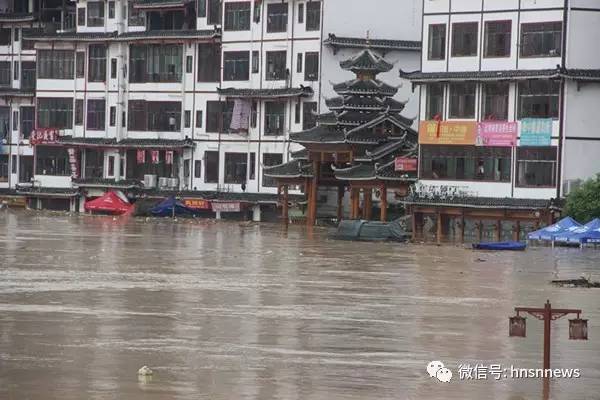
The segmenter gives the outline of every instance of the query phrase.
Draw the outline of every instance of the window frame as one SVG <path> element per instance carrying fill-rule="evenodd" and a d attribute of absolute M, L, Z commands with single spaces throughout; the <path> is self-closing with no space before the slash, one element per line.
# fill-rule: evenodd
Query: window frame
<path fill-rule="evenodd" d="M 223 30 L 233 32 L 249 31 L 251 28 L 251 23 L 252 3 L 249 1 L 237 1 L 235 2 L 228 2 L 224 3 L 224 17 Z"/>
<path fill-rule="evenodd" d="M 500 82 L 488 82 L 482 83 L 481 88 L 481 95 L 482 99 L 481 110 L 481 120 L 490 120 L 488 117 L 493 115 L 497 118 L 490 118 L 493 120 L 503 121 L 507 121 L 509 117 L 510 93 L 510 83 L 508 82 L 498 81 Z M 504 114 L 500 116 L 496 116 L 495 113 L 490 113 L 488 109 L 488 101 L 492 98 L 501 96 L 505 98 L 504 110 Z M 489 89 L 493 87 L 500 88 L 498 87 L 504 86 L 506 90 L 504 95 L 497 92 L 493 94 L 489 95 L 488 94 Z"/>
<path fill-rule="evenodd" d="M 86 114 L 86 130 L 95 131 L 102 131 L 106 129 L 106 99 L 88 99 L 87 101 Z"/>
<path fill-rule="evenodd" d="M 223 53 L 223 81 L 248 81 L 250 78 L 250 51 L 227 51 Z"/>
<path fill-rule="evenodd" d="M 447 35 L 447 23 L 441 23 L 439 24 L 429 24 L 428 41 L 428 60 L 433 61 L 446 60 Z M 443 28 L 439 31 L 444 35 L 438 40 L 441 40 L 441 46 L 438 50 L 442 53 L 440 56 L 434 57 L 434 49 L 433 44 L 436 40 L 433 36 L 437 33 L 434 32 L 435 28 Z"/>
<path fill-rule="evenodd" d="M 267 25 L 266 29 L 267 33 L 283 33 L 287 32 L 288 28 L 289 12 L 289 2 L 279 2 L 275 3 L 267 3 Z"/>
<path fill-rule="evenodd" d="M 452 42 L 451 49 L 451 56 L 457 58 L 470 57 L 474 57 L 478 56 L 479 40 L 479 22 L 475 21 L 466 21 L 464 22 L 456 22 L 452 23 L 452 33 L 451 38 Z M 475 33 L 474 41 L 471 45 L 472 48 L 466 49 L 464 47 L 468 34 L 472 34 Z M 469 27 L 475 27 L 474 32 L 465 32 L 460 30 Z M 459 46 L 463 47 L 462 49 Z"/>
<path fill-rule="evenodd" d="M 544 147 L 529 147 L 517 147 L 515 155 L 516 160 L 515 187 L 524 188 L 556 188 L 558 175 L 558 147 L 554 146 Z M 552 170 L 550 176 L 553 183 L 536 185 L 522 183 L 521 178 L 522 163 L 551 164 Z M 537 151 L 543 151 L 554 152 L 554 159 L 540 159 L 523 159 L 522 153 L 528 152 L 529 153 Z M 545 157 L 542 153 L 541 158 Z"/>
<path fill-rule="evenodd" d="M 518 119 L 529 118 L 547 118 L 558 119 L 560 115 L 560 94 L 561 86 L 559 81 L 549 80 L 535 79 L 533 80 L 525 80 L 517 83 L 517 113 Z M 535 98 L 548 98 L 549 114 L 534 114 L 524 113 L 524 97 Z M 536 93 L 531 93 L 532 85 L 533 83 L 543 85 L 549 85 L 548 88 L 552 90 L 552 85 L 556 90 L 551 92 L 550 90 L 545 92 L 541 91 Z M 525 84 L 530 92 L 525 94 L 523 92 L 525 88 Z"/>
<path fill-rule="evenodd" d="M 449 101 L 450 104 L 448 112 L 448 119 L 459 120 L 471 120 L 476 119 L 477 111 L 477 95 L 478 85 L 474 82 L 453 82 L 448 85 Z M 455 99 L 456 95 L 456 87 L 463 86 L 464 88 L 473 87 L 472 98 L 473 96 L 472 105 L 472 112 L 467 113 L 466 107 L 468 107 L 467 100 L 469 99 L 463 99 L 465 104 L 461 104 L 461 99 Z M 462 113 L 456 114 L 454 113 L 455 109 L 454 108 L 455 105 L 460 108 L 465 108 Z M 463 90 L 459 97 L 472 96 L 464 90 Z"/>
<path fill-rule="evenodd" d="M 512 20 L 492 20 L 488 21 L 485 21 L 484 28 L 484 41 L 483 58 L 491 59 L 498 58 L 510 58 L 512 53 Z M 499 36 L 506 35 L 507 47 L 503 50 L 508 51 L 501 55 L 497 54 L 489 54 L 490 46 L 490 42 L 491 38 L 490 35 L 494 35 L 494 38 Z M 504 25 L 505 27 L 508 26 L 508 32 L 490 32 L 493 25 L 499 26 Z"/>
<path fill-rule="evenodd" d="M 538 58 L 561 57 L 562 53 L 562 40 L 564 33 L 563 25 L 562 21 L 545 21 L 543 22 L 521 23 L 520 30 L 520 49 L 519 54 L 521 58 Z M 531 28 L 538 27 L 542 28 L 547 25 L 549 26 L 553 25 L 555 27 L 560 25 L 560 35 L 558 39 L 557 47 L 552 50 L 557 50 L 556 54 L 551 54 L 551 49 L 546 53 L 529 53 L 525 50 L 528 48 L 525 43 L 526 41 L 526 35 L 539 35 L 556 34 L 557 30 L 541 31 L 537 31 L 525 32 L 525 28 Z M 542 42 L 545 38 L 542 35 Z M 552 39 L 556 41 L 556 38 Z"/>

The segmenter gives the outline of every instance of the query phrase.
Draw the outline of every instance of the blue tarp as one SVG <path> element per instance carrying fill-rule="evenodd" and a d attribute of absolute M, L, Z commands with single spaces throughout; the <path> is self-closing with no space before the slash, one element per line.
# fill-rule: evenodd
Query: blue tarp
<path fill-rule="evenodd" d="M 574 230 L 568 239 L 568 242 L 575 243 L 600 243 L 600 218 L 596 218 L 583 226 Z"/>
<path fill-rule="evenodd" d="M 528 234 L 528 240 L 538 240 L 555 241 L 557 237 L 568 237 L 571 231 L 582 226 L 582 225 L 570 217 L 566 217 L 554 224 Z"/>
<path fill-rule="evenodd" d="M 196 212 L 192 209 L 187 207 L 173 197 L 169 197 L 148 211 L 153 215 L 160 217 L 168 217 L 174 215 L 178 216 L 183 215 L 193 216 Z"/>

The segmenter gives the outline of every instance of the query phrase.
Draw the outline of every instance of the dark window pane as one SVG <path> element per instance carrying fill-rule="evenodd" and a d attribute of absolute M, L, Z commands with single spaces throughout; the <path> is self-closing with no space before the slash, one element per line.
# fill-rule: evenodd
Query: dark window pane
<path fill-rule="evenodd" d="M 526 187 L 556 187 L 557 162 L 557 147 L 517 147 L 517 186 Z"/>
<path fill-rule="evenodd" d="M 74 52 L 70 50 L 37 50 L 38 76 L 39 79 L 73 79 L 74 73 Z"/>
<path fill-rule="evenodd" d="M 87 25 L 90 27 L 100 27 L 104 26 L 104 11 L 105 5 L 104 1 L 94 1 L 92 2 L 87 2 Z"/>
<path fill-rule="evenodd" d="M 558 118 L 559 112 L 559 103 L 560 83 L 556 81 L 544 80 L 531 80 L 518 83 L 519 99 L 519 119 L 528 117 L 539 118 Z"/>
<path fill-rule="evenodd" d="M 87 105 L 87 121 L 86 126 L 88 130 L 104 130 L 105 126 L 105 109 L 106 105 L 104 99 L 100 100 L 88 100 Z"/>
<path fill-rule="evenodd" d="M 251 10 L 251 2 L 248 1 L 244 2 L 231 2 L 225 3 L 225 13 L 224 30 L 229 31 L 241 31 L 250 30 Z"/>
<path fill-rule="evenodd" d="M 562 22 L 545 22 L 543 23 L 525 23 L 521 25 L 521 57 L 557 57 L 561 55 L 562 39 Z"/>
<path fill-rule="evenodd" d="M 436 116 L 443 117 L 444 88 L 443 84 L 436 83 L 427 85 L 426 110 L 426 119 L 431 120 Z"/>
<path fill-rule="evenodd" d="M 303 102 L 303 130 L 307 130 L 316 126 L 317 118 L 316 112 L 317 112 L 317 102 Z"/>
<path fill-rule="evenodd" d="M 429 26 L 429 38 L 428 59 L 433 60 L 440 60 L 445 59 L 446 39 L 446 24 L 435 24 Z"/>
<path fill-rule="evenodd" d="M 318 80 L 319 70 L 319 52 L 310 52 L 306 53 L 305 60 L 306 65 L 305 68 L 305 81 L 314 81 Z"/>
<path fill-rule="evenodd" d="M 89 45 L 89 55 L 88 70 L 89 78 L 90 82 L 106 82 L 106 63 L 107 65 L 106 56 L 107 50 L 106 45 Z"/>
<path fill-rule="evenodd" d="M 269 3 L 267 6 L 267 32 L 271 33 L 280 32 L 287 32 L 288 14 L 288 3 Z"/>
<path fill-rule="evenodd" d="M 265 102 L 265 135 L 281 135 L 284 133 L 285 123 L 285 103 L 275 102 Z"/>
<path fill-rule="evenodd" d="M 238 51 L 234 52 L 224 52 L 224 64 L 223 81 L 245 81 L 249 79 L 249 67 L 250 53 L 246 51 Z"/>
<path fill-rule="evenodd" d="M 182 82 L 182 66 L 183 48 L 179 45 L 167 45 L 153 44 L 151 45 L 130 45 L 130 67 L 129 78 L 131 83 L 160 82 Z"/>
<path fill-rule="evenodd" d="M 504 120 L 508 119 L 509 83 L 488 83 L 483 85 L 484 104 L 483 105 L 483 119 Z"/>
<path fill-rule="evenodd" d="M 73 98 L 38 98 L 38 104 L 37 111 L 38 115 L 37 120 L 37 127 L 42 128 L 67 129 L 71 129 L 73 124 Z"/>
<path fill-rule="evenodd" d="M 198 44 L 198 82 L 219 82 L 221 78 L 221 49 L 219 44 Z"/>
<path fill-rule="evenodd" d="M 512 21 L 489 21 L 485 23 L 485 43 L 484 56 L 489 58 L 494 57 L 509 57 L 511 52 L 511 37 Z"/>
<path fill-rule="evenodd" d="M 219 152 L 215 151 L 207 151 L 204 153 L 205 171 L 205 183 L 219 183 Z"/>
<path fill-rule="evenodd" d="M 466 23 L 454 23 L 452 26 L 452 57 L 477 56 L 478 38 L 478 22 L 468 22 Z"/>
<path fill-rule="evenodd" d="M 450 99 L 450 118 L 459 118 L 468 119 L 475 118 L 475 109 L 476 87 L 476 83 L 454 83 L 449 85 Z"/>
<path fill-rule="evenodd" d="M 286 58 L 287 52 L 285 51 L 271 51 L 266 53 L 266 80 L 283 80 L 287 79 L 287 62 Z"/>
<path fill-rule="evenodd" d="M 311 1 L 306 4 L 306 31 L 319 31 L 321 28 L 321 1 Z"/>

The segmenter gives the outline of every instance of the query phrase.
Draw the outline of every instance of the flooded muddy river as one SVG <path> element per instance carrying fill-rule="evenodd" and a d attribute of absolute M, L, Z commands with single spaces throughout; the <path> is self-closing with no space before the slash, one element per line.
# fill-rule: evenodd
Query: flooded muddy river
<path fill-rule="evenodd" d="M 587 273 L 600 280 L 600 252 L 589 250 L 536 248 L 520 253 L 482 253 L 455 247 L 330 241 L 321 229 L 309 236 L 303 227 L 292 227 L 287 231 L 277 225 L 249 225 L 229 222 L 116 219 L 109 217 L 72 216 L 2 210 L 0 214 L 0 399 L 145 399 L 286 399 L 412 399 L 541 399 L 542 383 L 535 379 L 459 379 L 459 365 L 498 365 L 541 369 L 543 324 L 531 317 L 527 319 L 527 339 L 508 338 L 508 320 L 516 306 L 542 307 L 547 298 L 558 308 L 581 308 L 589 322 L 589 341 L 568 341 L 568 318 L 553 322 L 552 368 L 581 368 L 581 378 L 554 380 L 551 385 L 552 399 L 597 399 L 600 392 L 600 289 L 569 289 L 550 286 L 549 280 L 575 278 Z M 450 383 L 441 383 L 426 374 L 426 363 L 440 359 L 455 375 Z M 151 379 L 139 380 L 136 371 L 145 364 L 155 372 Z"/>

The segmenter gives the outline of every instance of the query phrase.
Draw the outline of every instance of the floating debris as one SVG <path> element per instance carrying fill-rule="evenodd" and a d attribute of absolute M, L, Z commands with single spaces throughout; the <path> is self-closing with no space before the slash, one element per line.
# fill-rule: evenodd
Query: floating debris
<path fill-rule="evenodd" d="M 582 277 L 578 279 L 568 280 L 551 280 L 552 284 L 560 287 L 575 288 L 600 288 L 600 282 L 594 282 L 590 280 L 585 277 Z"/>
<path fill-rule="evenodd" d="M 141 376 L 149 376 L 153 375 L 153 371 L 147 366 L 144 365 L 144 366 L 139 369 L 138 371 L 138 375 Z"/>

